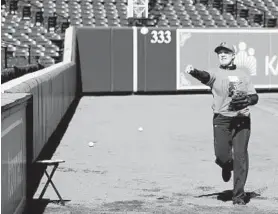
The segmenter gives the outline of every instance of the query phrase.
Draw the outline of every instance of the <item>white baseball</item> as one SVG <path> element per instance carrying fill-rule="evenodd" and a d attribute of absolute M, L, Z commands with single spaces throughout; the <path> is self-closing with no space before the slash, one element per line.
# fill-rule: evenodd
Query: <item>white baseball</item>
<path fill-rule="evenodd" d="M 147 27 L 142 27 L 141 30 L 141 34 L 146 35 L 148 32 L 149 31 Z"/>
<path fill-rule="evenodd" d="M 144 128 L 140 127 L 139 126 L 138 131 L 142 132 L 144 130 L 142 129 Z"/>
<path fill-rule="evenodd" d="M 88 143 L 89 147 L 93 147 L 94 146 L 94 142 L 90 142 Z"/>
<path fill-rule="evenodd" d="M 194 70 L 193 66 L 192 65 L 188 65 L 185 70 L 186 73 L 190 73 L 193 69 Z"/>

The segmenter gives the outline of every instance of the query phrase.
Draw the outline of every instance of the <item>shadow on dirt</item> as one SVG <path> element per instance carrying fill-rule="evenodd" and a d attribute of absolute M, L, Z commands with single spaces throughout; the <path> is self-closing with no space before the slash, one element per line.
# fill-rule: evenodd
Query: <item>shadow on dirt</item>
<path fill-rule="evenodd" d="M 37 190 L 40 184 L 41 180 L 44 175 L 44 170 L 47 168 L 39 166 L 33 162 L 33 163 L 29 164 L 27 170 L 28 170 L 27 175 L 27 202 L 26 207 L 24 213 L 29 214 L 33 213 L 37 214 L 41 214 L 44 210 L 48 203 L 55 203 L 55 201 L 49 200 L 44 200 L 32 199 Z M 40 160 L 50 160 L 55 152 L 61 141 L 76 110 L 80 100 L 80 97 L 77 97 L 72 103 L 57 128 L 49 139 L 46 145 L 42 151 L 37 159 Z"/>
<path fill-rule="evenodd" d="M 224 202 L 231 201 L 232 201 L 233 194 L 233 190 L 224 190 L 226 191 L 216 193 L 206 194 L 198 196 L 196 196 L 197 198 L 204 197 L 217 196 L 217 200 L 220 200 Z M 252 198 L 258 197 L 261 195 L 257 193 L 253 191 L 254 192 L 246 192 L 246 196 L 245 201 L 247 203 L 249 203 Z"/>
<path fill-rule="evenodd" d="M 26 209 L 23 214 L 42 214 L 44 213 L 47 206 L 47 205 L 51 203 L 54 204 L 60 205 L 62 209 L 63 206 L 61 205 L 59 200 L 42 199 L 33 199 L 28 202 L 29 208 L 30 209 Z M 71 201 L 69 200 L 64 200 L 65 203 Z"/>

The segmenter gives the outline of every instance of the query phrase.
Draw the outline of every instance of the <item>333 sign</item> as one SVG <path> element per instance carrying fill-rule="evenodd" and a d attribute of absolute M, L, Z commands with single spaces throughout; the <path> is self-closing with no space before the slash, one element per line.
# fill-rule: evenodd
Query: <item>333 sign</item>
<path fill-rule="evenodd" d="M 151 33 L 151 38 L 150 42 L 153 44 L 167 44 L 171 43 L 172 40 L 171 31 L 167 30 L 166 31 L 162 30 L 152 30 Z"/>

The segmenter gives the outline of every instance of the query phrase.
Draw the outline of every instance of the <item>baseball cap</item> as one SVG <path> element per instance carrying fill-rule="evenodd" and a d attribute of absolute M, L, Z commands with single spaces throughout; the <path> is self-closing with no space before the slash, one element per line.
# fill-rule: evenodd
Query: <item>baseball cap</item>
<path fill-rule="evenodd" d="M 231 53 L 235 53 L 235 49 L 233 45 L 230 45 L 225 42 L 223 42 L 218 46 L 216 47 L 214 51 L 216 52 L 214 53 L 217 53 L 221 50 L 227 50 L 233 52 Z"/>

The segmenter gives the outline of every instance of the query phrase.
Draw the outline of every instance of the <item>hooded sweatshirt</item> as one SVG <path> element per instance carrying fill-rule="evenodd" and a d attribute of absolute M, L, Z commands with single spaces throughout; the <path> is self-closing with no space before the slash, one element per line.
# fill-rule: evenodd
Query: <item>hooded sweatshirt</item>
<path fill-rule="evenodd" d="M 250 100 L 250 105 L 255 105 L 258 101 L 258 97 L 255 89 L 252 83 L 249 75 L 244 71 L 236 67 L 236 64 L 231 66 L 220 66 L 219 68 L 213 69 L 209 71 L 202 71 L 195 69 L 190 72 L 191 75 L 202 82 L 204 84 L 210 87 L 212 92 L 213 97 L 213 101 L 212 108 L 214 113 L 229 117 L 244 116 L 249 116 L 250 114 L 249 108 L 247 107 L 238 111 L 230 110 L 230 103 L 234 95 L 239 91 L 244 91 L 249 96 Z"/>

